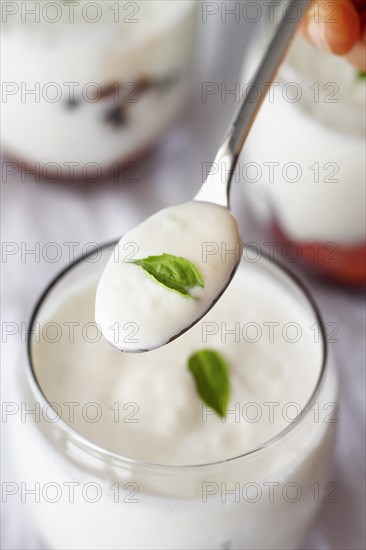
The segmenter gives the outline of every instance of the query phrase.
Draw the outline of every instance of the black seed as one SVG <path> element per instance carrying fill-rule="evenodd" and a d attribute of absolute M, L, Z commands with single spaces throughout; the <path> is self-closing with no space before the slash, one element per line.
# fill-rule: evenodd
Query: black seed
<path fill-rule="evenodd" d="M 125 110 L 123 105 L 114 105 L 113 107 L 108 110 L 105 116 L 105 122 L 106 122 L 117 128 L 122 126 L 125 125 L 127 120 Z"/>
<path fill-rule="evenodd" d="M 65 103 L 66 107 L 69 109 L 75 109 L 80 103 L 80 101 L 74 98 L 69 98 Z"/>

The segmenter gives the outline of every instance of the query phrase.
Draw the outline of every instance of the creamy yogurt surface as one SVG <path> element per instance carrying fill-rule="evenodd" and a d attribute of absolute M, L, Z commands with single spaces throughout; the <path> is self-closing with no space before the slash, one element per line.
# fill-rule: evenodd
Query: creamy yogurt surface
<path fill-rule="evenodd" d="M 164 347 L 145 354 L 120 354 L 108 344 L 102 336 L 96 339 L 93 331 L 88 336 L 84 328 L 93 322 L 96 280 L 74 290 L 52 311 L 48 320 L 63 327 L 61 339 L 52 343 L 43 337 L 33 345 L 33 358 L 37 379 L 47 399 L 58 404 L 63 412 L 63 417 L 77 432 L 106 449 L 134 459 L 164 464 L 182 465 L 206 463 L 237 456 L 260 445 L 286 428 L 297 413 L 309 400 L 319 376 L 322 359 L 322 347 L 310 329 L 313 320 L 278 282 L 268 280 L 268 276 L 254 265 L 246 265 L 238 270 L 224 295 L 201 321 L 181 337 Z M 187 366 L 188 357 L 204 348 L 214 349 L 224 357 L 228 365 L 231 388 L 231 397 L 226 418 L 222 419 L 202 402 L 197 392 L 193 377 Z M 63 403 L 79 403 L 71 423 L 68 408 Z M 66 327 L 69 322 L 78 323 L 72 340 Z M 93 418 L 99 409 L 98 420 L 91 422 L 89 416 Z M 297 453 L 296 448 L 288 448 L 288 454 Z"/>
<path fill-rule="evenodd" d="M 229 282 L 239 260 L 241 251 L 240 236 L 236 221 L 228 209 L 209 203 L 192 201 L 161 210 L 130 231 L 121 239 L 107 265 L 98 285 L 95 303 L 95 319 L 107 341 L 120 350 L 133 352 L 154 349 L 165 344 L 191 326 L 207 312 Z M 192 289 L 191 295 L 185 296 L 160 284 L 141 267 L 133 261 L 168 254 L 178 258 L 183 258 L 195 266 L 203 278 L 203 285 Z"/>

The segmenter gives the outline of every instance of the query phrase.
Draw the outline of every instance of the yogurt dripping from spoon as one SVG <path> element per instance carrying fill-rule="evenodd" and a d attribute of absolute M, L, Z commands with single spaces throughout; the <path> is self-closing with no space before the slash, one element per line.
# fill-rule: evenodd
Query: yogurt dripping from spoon
<path fill-rule="evenodd" d="M 225 290 L 236 270 L 241 255 L 241 240 L 236 220 L 227 208 L 206 202 L 192 201 L 161 210 L 124 235 L 117 245 L 100 279 L 96 294 L 95 319 L 107 341 L 119 350 L 129 352 L 143 352 L 163 346 L 183 333 L 204 316 Z"/>

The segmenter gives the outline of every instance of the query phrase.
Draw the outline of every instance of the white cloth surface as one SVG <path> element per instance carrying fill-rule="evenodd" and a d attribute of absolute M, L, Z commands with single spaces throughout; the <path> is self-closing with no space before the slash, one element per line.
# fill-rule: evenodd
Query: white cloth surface
<path fill-rule="evenodd" d="M 62 245 L 63 255 L 57 263 L 50 263 L 41 258 L 39 262 L 29 259 L 23 263 L 19 254 L 2 263 L 2 321 L 21 323 L 28 320 L 36 299 L 52 276 L 68 263 L 67 248 L 61 243 L 72 242 L 81 243 L 74 250 L 79 254 L 85 244 L 93 242 L 101 243 L 117 237 L 150 214 L 165 206 L 190 199 L 202 181 L 202 163 L 211 161 L 235 106 L 232 99 L 223 104 L 219 98 L 205 103 L 201 102 L 201 85 L 204 80 L 233 83 L 239 79 L 240 67 L 251 25 L 243 23 L 239 25 L 229 21 L 224 25 L 220 25 L 220 41 L 214 43 L 212 30 L 209 24 L 203 25 L 203 36 L 208 37 L 200 59 L 200 67 L 192 95 L 183 115 L 150 153 L 138 162 L 137 183 L 117 183 L 105 181 L 96 185 L 59 183 L 54 184 L 36 183 L 30 178 L 23 184 L 17 175 L 2 183 L 2 241 L 21 243 L 31 249 L 38 241 L 41 248 L 51 240 Z M 339 324 L 338 342 L 333 347 L 340 383 L 340 423 L 331 479 L 339 485 L 339 502 L 335 504 L 323 504 L 311 531 L 301 546 L 301 550 L 360 550 L 365 548 L 365 355 L 365 300 L 361 292 L 341 288 L 313 279 L 303 272 L 301 277 L 306 281 L 322 311 L 325 320 Z M 2 546 L 3 550 L 28 549 L 37 550 L 42 548 L 24 506 L 10 503 L 2 506 Z M 260 243 L 268 241 L 268 234 L 258 228 L 246 209 L 243 182 L 234 184 L 232 199 L 233 210 L 238 216 L 244 240 Z M 11 402 L 14 372 L 20 341 L 11 337 L 2 349 L 2 398 Z M 2 480 L 12 480 L 11 465 L 6 459 L 6 426 L 3 426 L 4 454 Z"/>

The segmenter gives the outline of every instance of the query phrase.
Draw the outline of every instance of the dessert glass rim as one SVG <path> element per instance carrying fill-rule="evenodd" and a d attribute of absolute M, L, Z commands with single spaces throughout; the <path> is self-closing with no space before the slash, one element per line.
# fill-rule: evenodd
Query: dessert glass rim
<path fill-rule="evenodd" d="M 319 325 L 321 352 L 321 364 L 317 381 L 309 398 L 300 412 L 286 427 L 264 442 L 247 451 L 235 456 L 206 463 L 174 465 L 151 462 L 127 457 L 109 450 L 99 445 L 82 435 L 58 415 L 57 426 L 64 432 L 72 436 L 74 442 L 85 451 L 97 458 L 113 460 L 114 465 L 129 467 L 136 466 L 158 470 L 177 472 L 197 469 L 201 471 L 209 468 L 236 462 L 247 457 L 256 455 L 274 445 L 297 427 L 308 415 L 321 389 L 328 367 L 328 348 L 324 323 L 318 307 L 308 288 L 300 278 L 284 265 L 270 257 L 263 251 L 257 263 L 264 263 L 268 272 L 268 267 L 285 276 L 302 295 Z M 32 310 L 29 323 L 30 329 L 27 334 L 26 345 L 26 375 L 32 391 L 41 406 L 52 406 L 42 389 L 35 372 L 32 354 L 32 330 L 38 315 L 50 292 L 75 268 L 94 254 L 95 249 L 85 254 L 80 255 L 53 277 L 41 294 Z M 100 245 L 98 248 L 103 251 L 108 249 L 112 251 L 119 240 L 112 240 Z M 246 250 L 255 249 L 250 245 L 245 245 Z"/>

